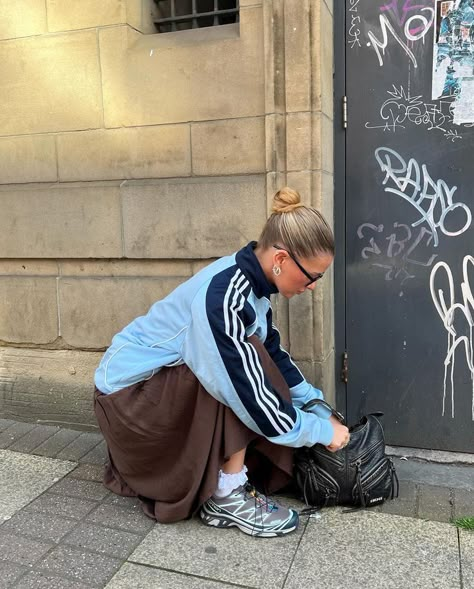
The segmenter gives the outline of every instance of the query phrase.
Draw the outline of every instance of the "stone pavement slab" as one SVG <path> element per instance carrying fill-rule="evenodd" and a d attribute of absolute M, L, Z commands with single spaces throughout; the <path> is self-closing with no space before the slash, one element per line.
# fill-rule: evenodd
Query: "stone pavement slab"
<path fill-rule="evenodd" d="M 293 559 L 304 530 L 304 525 L 295 533 L 279 538 L 255 538 L 244 534 L 236 528 L 220 529 L 206 526 L 196 519 L 166 525 L 157 524 L 129 558 L 132 563 L 148 565 L 213 580 L 262 589 L 281 589 Z"/>
<path fill-rule="evenodd" d="M 354 589 L 380 588 L 389 589 L 461 589 L 458 540 L 457 529 L 449 524 L 434 522 L 367 511 L 344 513 L 340 507 L 332 510 L 326 510 L 318 520 L 310 520 L 291 568 L 285 589 L 296 589 L 307 588 Z"/>
<path fill-rule="evenodd" d="M 55 481 L 64 476 L 76 467 L 74 463 L 17 453 L 6 450 L 0 450 L 0 522 L 11 516 L 52 485 Z"/>
<path fill-rule="evenodd" d="M 105 589 L 184 589 L 229 589 L 232 587 L 239 587 L 239 585 L 223 583 L 164 570 L 151 568 L 145 566 L 129 563 L 125 563 L 123 566 L 107 585 Z"/>
<path fill-rule="evenodd" d="M 460 550 L 460 564 L 462 583 L 463 589 L 474 589 L 474 531 L 459 530 Z"/>

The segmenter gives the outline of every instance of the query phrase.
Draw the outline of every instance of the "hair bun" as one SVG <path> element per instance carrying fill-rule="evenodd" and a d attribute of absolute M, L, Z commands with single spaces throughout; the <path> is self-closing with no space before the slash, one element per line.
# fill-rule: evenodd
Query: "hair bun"
<path fill-rule="evenodd" d="M 273 197 L 272 210 L 273 213 L 279 214 L 291 212 L 297 208 L 304 206 L 301 202 L 301 198 L 298 192 L 288 187 L 284 187 L 277 192 Z"/>

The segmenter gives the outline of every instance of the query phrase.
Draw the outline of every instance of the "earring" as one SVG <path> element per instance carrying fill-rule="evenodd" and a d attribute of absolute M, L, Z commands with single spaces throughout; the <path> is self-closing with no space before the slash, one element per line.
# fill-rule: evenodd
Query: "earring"
<path fill-rule="evenodd" d="M 274 265 L 272 269 L 273 272 L 275 276 L 279 276 L 281 273 L 281 268 L 278 266 Z"/>

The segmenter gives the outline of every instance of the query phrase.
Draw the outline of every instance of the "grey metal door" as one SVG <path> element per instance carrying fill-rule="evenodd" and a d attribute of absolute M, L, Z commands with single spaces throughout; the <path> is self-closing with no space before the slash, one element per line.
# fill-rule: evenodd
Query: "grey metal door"
<path fill-rule="evenodd" d="M 345 261 L 346 347 L 348 354 L 347 413 L 351 422 L 370 410 L 384 411 L 387 439 L 390 444 L 474 453 L 474 227 L 474 0 L 456 0 L 449 2 L 430 0 L 345 0 L 345 77 L 347 101 L 345 212 Z"/>

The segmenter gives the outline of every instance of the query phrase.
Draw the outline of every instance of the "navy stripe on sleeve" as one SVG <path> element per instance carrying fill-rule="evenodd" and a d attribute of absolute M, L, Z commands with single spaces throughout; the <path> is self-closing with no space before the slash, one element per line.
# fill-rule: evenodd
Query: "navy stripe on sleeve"
<path fill-rule="evenodd" d="M 255 319 L 255 312 L 247 300 L 250 290 L 249 282 L 238 266 L 234 266 L 215 276 L 209 285 L 206 301 L 206 311 L 211 329 L 224 365 L 241 401 L 252 418 L 265 436 L 271 437 L 287 433 L 295 426 L 296 413 L 292 405 L 284 401 L 272 388 L 265 376 L 256 349 L 246 340 L 245 325 L 251 325 Z"/>

